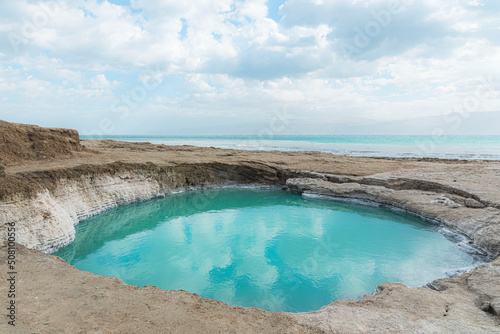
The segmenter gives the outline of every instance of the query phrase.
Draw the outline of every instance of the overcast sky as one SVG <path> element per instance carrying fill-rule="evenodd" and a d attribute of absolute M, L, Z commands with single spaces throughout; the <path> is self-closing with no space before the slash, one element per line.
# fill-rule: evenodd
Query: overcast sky
<path fill-rule="evenodd" d="M 445 120 L 453 112 L 464 120 L 477 112 L 500 111 L 499 87 L 500 73 L 500 0 L 403 0 L 399 1 L 383 0 L 199 0 L 27 1 L 0 1 L 0 119 L 46 126 L 75 128 L 84 134 L 172 134 L 257 132 L 264 126 L 278 134 L 294 132 L 315 133 L 315 123 L 322 133 L 328 132 L 328 124 L 348 123 L 352 125 L 396 121 L 421 117 L 438 116 Z M 407 133 L 410 129 L 400 129 L 400 133 Z"/>

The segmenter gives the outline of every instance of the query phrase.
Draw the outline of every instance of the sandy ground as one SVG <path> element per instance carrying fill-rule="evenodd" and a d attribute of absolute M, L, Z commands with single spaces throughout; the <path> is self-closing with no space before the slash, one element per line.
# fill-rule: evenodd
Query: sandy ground
<path fill-rule="evenodd" d="M 308 152 L 254 151 L 236 150 L 229 150 L 213 148 L 203 148 L 191 146 L 177 146 L 155 145 L 148 143 L 134 143 L 105 140 L 83 140 L 80 144 L 88 150 L 79 152 L 73 152 L 71 156 L 57 159 L 34 160 L 6 163 L 6 172 L 11 173 L 72 167 L 84 164 L 104 164 L 119 161 L 127 163 L 141 163 L 150 162 L 157 164 L 208 163 L 212 162 L 229 163 L 239 163 L 244 162 L 259 163 L 288 169 L 303 170 L 349 176 L 363 176 L 405 169 L 428 168 L 435 171 L 452 171 L 487 166 L 498 166 L 499 162 L 483 161 L 446 160 L 426 159 L 403 159 L 365 158 L 342 156 L 336 156 L 331 154 L 312 151 Z"/>

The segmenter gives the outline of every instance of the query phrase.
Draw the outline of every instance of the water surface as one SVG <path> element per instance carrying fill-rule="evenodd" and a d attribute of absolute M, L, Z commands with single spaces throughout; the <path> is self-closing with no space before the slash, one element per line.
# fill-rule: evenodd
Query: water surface
<path fill-rule="evenodd" d="M 81 139 L 110 139 L 123 141 L 148 142 L 155 144 L 178 145 L 191 145 L 203 147 L 213 146 L 218 148 L 248 150 L 260 150 L 267 151 L 271 150 L 288 151 L 318 151 L 341 155 L 371 157 L 393 157 L 406 158 L 411 157 L 424 158 L 471 159 L 500 160 L 500 135 L 449 135 L 440 137 L 421 135 L 276 135 L 272 136 L 240 135 L 183 136 L 130 136 L 124 135 L 98 136 L 81 136 Z"/>
<path fill-rule="evenodd" d="M 359 298 L 374 291 L 377 285 L 386 282 L 402 282 L 412 287 L 421 286 L 435 279 L 445 277 L 448 271 L 474 265 L 474 259 L 468 254 L 460 251 L 455 241 L 436 232 L 437 227 L 418 218 L 381 208 L 303 197 L 298 194 L 277 190 L 237 189 L 232 188 L 182 193 L 116 208 L 77 224 L 76 240 L 67 247 L 55 253 L 79 269 L 102 275 L 119 277 L 127 283 L 140 286 L 151 285 L 173 290 L 181 289 L 236 306 L 252 306 L 272 311 L 302 312 L 316 310 L 338 298 Z"/>

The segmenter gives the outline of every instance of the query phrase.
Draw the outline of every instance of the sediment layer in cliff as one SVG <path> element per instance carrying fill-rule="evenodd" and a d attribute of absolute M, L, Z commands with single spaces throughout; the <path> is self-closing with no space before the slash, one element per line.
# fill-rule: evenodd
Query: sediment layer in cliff
<path fill-rule="evenodd" d="M 16 174 L 5 177 L 0 182 L 5 185 L 15 179 L 16 187 L 5 188 L 0 194 L 1 203 L 0 220 L 7 222 L 16 222 L 19 237 L 17 241 L 25 246 L 47 252 L 51 252 L 67 245 L 74 239 L 75 230 L 74 225 L 84 219 L 116 206 L 165 195 L 174 190 L 186 190 L 195 187 L 236 184 L 279 184 L 284 182 L 276 170 L 259 165 L 242 164 L 234 165 L 216 163 L 204 164 L 183 164 L 172 166 L 160 166 L 149 163 L 141 164 L 114 163 L 102 166 L 79 166 L 74 168 Z"/>

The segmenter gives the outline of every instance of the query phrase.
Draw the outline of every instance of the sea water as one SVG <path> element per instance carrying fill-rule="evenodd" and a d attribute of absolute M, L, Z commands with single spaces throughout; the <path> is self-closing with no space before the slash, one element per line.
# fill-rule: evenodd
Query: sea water
<path fill-rule="evenodd" d="M 186 192 L 115 208 L 84 221 L 76 226 L 76 238 L 69 246 L 55 253 L 79 269 L 102 275 L 118 277 L 127 283 L 139 286 L 151 285 L 170 290 L 184 290 L 236 306 L 256 307 L 271 311 L 305 312 L 313 311 L 339 298 L 360 298 L 375 291 L 377 285 L 386 282 L 401 282 L 411 287 L 422 286 L 435 279 L 445 277 L 451 271 L 470 267 L 478 263 L 471 255 L 460 251 L 456 241 L 437 232 L 437 227 L 417 217 L 395 212 L 388 209 L 307 197 L 280 190 L 242 189 L 235 188 Z"/>
<path fill-rule="evenodd" d="M 123 141 L 150 142 L 154 144 L 177 145 L 190 145 L 204 147 L 215 147 L 229 149 L 254 150 L 305 151 L 318 151 L 340 155 L 372 157 L 426 158 L 467 159 L 500 160 L 500 136 L 490 135 L 449 135 L 441 137 L 420 135 L 288 135 L 263 136 L 225 135 L 218 136 L 120 136 L 81 136 L 82 139 L 111 139 Z"/>

